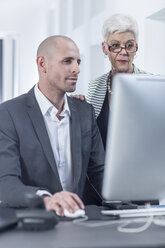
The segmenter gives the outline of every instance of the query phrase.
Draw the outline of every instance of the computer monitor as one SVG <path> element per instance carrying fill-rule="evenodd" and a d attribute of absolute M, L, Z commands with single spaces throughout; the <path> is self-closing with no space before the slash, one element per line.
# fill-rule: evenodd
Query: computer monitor
<path fill-rule="evenodd" d="M 111 104 L 108 128 L 107 144 L 106 148 L 105 165 L 102 194 L 104 199 L 112 201 L 141 201 L 160 200 L 165 199 L 165 77 L 131 74 L 119 74 L 115 76 L 113 83 L 113 92 L 111 100 Z"/>

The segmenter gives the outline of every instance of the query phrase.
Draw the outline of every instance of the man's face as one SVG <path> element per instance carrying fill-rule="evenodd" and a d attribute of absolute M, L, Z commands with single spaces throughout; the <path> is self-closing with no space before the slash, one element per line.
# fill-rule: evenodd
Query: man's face
<path fill-rule="evenodd" d="M 104 48 L 103 50 L 108 56 L 112 66 L 113 71 L 116 72 L 131 73 L 133 69 L 133 60 L 136 53 L 136 51 L 134 52 L 130 52 L 123 49 L 120 52 L 116 53 L 109 51 L 105 44 L 103 44 Z M 123 47 L 128 46 L 128 47 L 132 45 L 136 46 L 137 45 L 136 43 L 134 34 L 132 32 L 126 31 L 127 32 L 115 33 L 109 35 L 107 42 L 108 45 L 112 47 L 120 46 Z"/>
<path fill-rule="evenodd" d="M 60 92 L 58 93 L 73 92 L 76 88 L 76 84 L 80 70 L 79 67 L 81 61 L 80 58 L 79 50 L 78 48 L 73 42 L 64 40 L 61 39 L 58 43 L 56 48 L 52 50 L 51 54 L 46 60 L 46 71 L 47 77 L 48 89 L 54 91 L 54 90 Z"/>

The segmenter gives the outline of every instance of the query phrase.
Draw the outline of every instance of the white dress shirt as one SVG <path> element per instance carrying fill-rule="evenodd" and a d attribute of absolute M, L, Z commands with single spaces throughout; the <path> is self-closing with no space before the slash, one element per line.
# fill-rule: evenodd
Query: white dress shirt
<path fill-rule="evenodd" d="M 64 108 L 60 114 L 60 116 L 61 116 L 65 117 L 63 119 L 59 120 L 56 115 L 58 111 L 58 109 L 44 96 L 40 90 L 39 89 L 37 84 L 34 89 L 35 96 L 41 110 L 45 123 L 54 156 L 63 190 L 69 191 L 73 192 L 73 180 L 72 171 L 71 158 L 70 135 L 70 124 L 69 120 L 70 116 L 70 111 L 66 95 L 65 96 Z M 40 194 L 40 191 L 37 191 L 37 194 L 41 195 L 43 195 L 43 190 Z"/>

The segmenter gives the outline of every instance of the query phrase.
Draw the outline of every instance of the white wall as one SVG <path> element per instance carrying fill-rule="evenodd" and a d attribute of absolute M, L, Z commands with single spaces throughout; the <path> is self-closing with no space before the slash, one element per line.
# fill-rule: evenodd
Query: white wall
<path fill-rule="evenodd" d="M 165 7 L 165 1 L 163 0 L 138 0 L 140 1 L 132 0 L 115 0 L 115 4 L 111 5 L 110 1 L 107 0 L 107 7 L 105 12 L 105 16 L 107 17 L 111 14 L 115 14 L 117 12 L 123 12 L 131 15 L 137 20 L 139 28 L 139 50 L 137 54 L 137 58 L 135 60 L 136 65 L 142 69 L 143 69 L 150 72 L 161 74 L 165 73 L 164 71 L 165 69 L 165 65 L 163 70 L 158 69 L 158 68 L 160 64 L 161 66 L 163 57 L 161 52 L 153 53 L 153 48 L 150 44 L 156 41 L 154 41 L 156 36 L 159 36 L 159 39 L 163 41 L 165 38 L 165 23 L 161 22 L 158 21 L 156 26 L 154 27 L 151 23 L 147 25 L 148 17 L 152 15 L 154 13 L 159 12 L 160 9 L 164 9 Z M 165 48 L 163 48 L 163 51 L 165 52 Z M 110 9 L 111 13 L 109 13 L 108 9 L 109 11 Z M 164 13 L 164 19 L 165 17 L 165 11 Z M 161 30 L 159 26 L 161 26 Z M 156 57 L 153 56 L 156 55 Z M 152 69 L 155 68 L 154 70 Z"/>
<path fill-rule="evenodd" d="M 0 37 L 3 32 L 13 33 L 18 45 L 17 49 L 18 61 L 18 87 L 16 87 L 15 95 L 27 92 L 38 80 L 37 68 L 35 62 L 36 51 L 40 42 L 49 35 L 58 34 L 62 34 L 67 35 L 74 39 L 79 46 L 82 57 L 81 71 L 76 92 L 86 94 L 89 79 L 94 78 L 109 70 L 109 62 L 104 57 L 101 48 L 102 37 L 101 30 L 104 20 L 114 13 L 121 12 L 127 13 L 135 17 L 138 22 L 140 31 L 139 42 L 139 50 L 135 61 L 136 65 L 142 69 L 158 74 L 163 74 L 164 70 L 165 40 L 165 30 L 164 21 L 156 21 L 149 17 L 161 9 L 165 8 L 165 0 L 104 0 L 0 0 Z M 155 50 L 155 42 L 157 45 L 161 39 L 161 46 Z"/>
<path fill-rule="evenodd" d="M 144 46 L 145 51 L 145 55 L 144 59 L 145 65 L 147 70 L 149 70 L 155 74 L 158 74 L 165 75 L 165 60 L 164 62 L 165 54 L 165 8 L 161 10 L 157 12 L 156 12 L 147 18 L 145 22 L 145 48 Z"/>
<path fill-rule="evenodd" d="M 6 1 L 0 0 L 0 36 L 4 33 L 12 34 L 17 35 L 17 40 L 15 41 L 19 43 L 17 53 L 19 61 L 18 60 L 19 68 L 19 72 L 18 81 L 19 79 L 18 92 L 15 94 L 20 94 L 25 92 L 30 89 L 31 86 L 38 80 L 37 77 L 35 61 L 36 51 L 38 45 L 41 40 L 47 36 L 47 16 L 45 10 L 45 0 L 4 0 Z"/>
<path fill-rule="evenodd" d="M 61 1 L 66 2 L 70 1 L 72 8 L 77 7 L 77 12 L 72 12 L 66 13 L 70 20 L 77 20 L 78 25 L 73 24 L 68 31 L 65 30 L 64 34 L 71 36 L 77 43 L 83 56 L 82 70 L 83 74 L 81 73 L 76 92 L 87 94 L 87 89 L 88 81 L 95 78 L 105 72 L 110 70 L 109 60 L 104 58 L 101 47 L 102 38 L 101 31 L 104 20 L 113 14 L 121 12 L 132 15 L 137 20 L 139 28 L 139 49 L 134 62 L 141 69 L 157 74 L 164 74 L 165 67 L 163 62 L 165 50 L 165 47 L 161 46 L 162 52 L 158 51 L 153 53 L 153 47 L 155 47 L 155 42 L 158 42 L 158 37 L 156 40 L 154 36 L 160 37 L 162 45 L 164 43 L 165 35 L 165 27 L 162 21 L 156 24 L 155 25 L 155 29 L 152 24 L 147 24 L 148 17 L 162 9 L 165 9 L 165 0 L 138 0 L 140 1 L 132 0 L 83 0 L 85 1 L 77 0 L 55 0 L 61 3 Z M 79 1 L 79 5 L 74 3 Z M 63 22 L 62 18 L 59 22 Z"/>

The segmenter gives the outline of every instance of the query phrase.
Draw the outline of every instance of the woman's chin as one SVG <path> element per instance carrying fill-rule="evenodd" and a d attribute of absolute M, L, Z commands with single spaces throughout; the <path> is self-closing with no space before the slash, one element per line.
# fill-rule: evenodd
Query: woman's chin
<path fill-rule="evenodd" d="M 116 67 L 116 72 L 121 73 L 129 73 L 129 68 L 127 67 L 122 66 L 117 68 Z"/>

